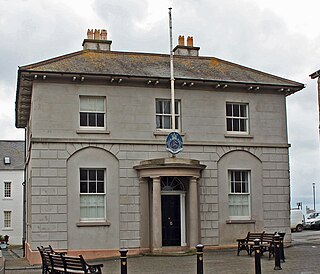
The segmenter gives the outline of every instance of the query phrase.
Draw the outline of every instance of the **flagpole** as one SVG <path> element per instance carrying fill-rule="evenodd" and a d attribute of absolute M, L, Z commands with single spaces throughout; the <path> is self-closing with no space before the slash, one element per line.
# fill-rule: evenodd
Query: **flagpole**
<path fill-rule="evenodd" d="M 171 12 L 172 8 L 169 8 L 169 19 L 170 37 L 170 73 L 171 91 L 171 109 L 172 131 L 174 131 L 176 130 L 175 121 L 175 102 L 174 83 L 175 79 L 174 79 L 173 60 L 173 55 L 172 36 L 172 19 Z"/>

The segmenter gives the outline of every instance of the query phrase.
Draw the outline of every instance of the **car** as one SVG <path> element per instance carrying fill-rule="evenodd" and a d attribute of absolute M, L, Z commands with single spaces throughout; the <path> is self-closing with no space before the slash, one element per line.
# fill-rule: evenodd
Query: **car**
<path fill-rule="evenodd" d="M 318 215 L 314 218 L 310 218 L 305 221 L 304 227 L 305 229 L 309 229 L 314 228 L 318 226 L 318 221 L 320 226 L 320 215 Z"/>
<path fill-rule="evenodd" d="M 318 216 L 320 216 L 320 212 L 314 212 L 307 214 L 306 219 L 313 219 L 317 217 Z"/>
<path fill-rule="evenodd" d="M 298 209 L 291 209 L 290 214 L 290 222 L 291 230 L 293 231 L 300 232 L 303 230 L 305 222 L 304 214 L 303 214 L 302 210 Z"/>

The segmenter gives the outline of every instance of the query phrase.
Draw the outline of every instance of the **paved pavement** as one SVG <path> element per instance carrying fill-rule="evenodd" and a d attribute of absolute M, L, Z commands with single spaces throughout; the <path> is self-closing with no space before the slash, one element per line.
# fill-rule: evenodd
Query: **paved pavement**
<path fill-rule="evenodd" d="M 320 274 L 320 231 L 303 231 L 302 233 L 293 233 L 293 246 L 285 248 L 286 263 L 281 263 L 282 270 L 274 270 L 274 260 L 268 260 L 267 256 L 261 258 L 262 274 L 276 273 L 287 274 Z M 163 274 L 161 273 L 172 274 L 196 274 L 196 256 L 194 255 L 182 256 L 150 256 L 128 257 L 128 274 Z M 238 257 L 235 249 L 214 251 L 205 250 L 204 255 L 204 274 L 255 274 L 254 261 L 254 256 L 250 257 L 243 250 Z M 36 274 L 40 274 L 41 270 L 39 266 L 29 266 L 24 258 L 20 258 L 22 251 L 20 247 L 2 251 L 6 259 L 6 274 L 20 274 L 25 273 Z M 107 259 L 98 261 L 104 264 L 103 273 L 108 274 L 120 274 L 120 264 L 119 259 Z"/>

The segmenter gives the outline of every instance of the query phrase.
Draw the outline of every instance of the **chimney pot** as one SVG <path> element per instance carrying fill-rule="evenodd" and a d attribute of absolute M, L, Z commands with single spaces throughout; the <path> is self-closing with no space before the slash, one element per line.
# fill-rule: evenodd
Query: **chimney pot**
<path fill-rule="evenodd" d="M 107 32 L 104 28 L 103 30 L 102 28 L 100 36 L 101 40 L 107 40 Z"/>
<path fill-rule="evenodd" d="M 188 36 L 187 39 L 187 46 L 189 47 L 193 47 L 193 37 L 192 36 Z"/>
<path fill-rule="evenodd" d="M 178 41 L 178 45 L 180 46 L 184 46 L 185 41 L 184 40 L 184 36 L 180 35 L 179 34 Z"/>
<path fill-rule="evenodd" d="M 88 29 L 87 34 L 87 39 L 93 39 L 93 29 L 89 30 L 91 29 Z"/>
<path fill-rule="evenodd" d="M 94 34 L 94 39 L 96 40 L 100 40 L 100 30 L 99 29 L 95 29 Z"/>

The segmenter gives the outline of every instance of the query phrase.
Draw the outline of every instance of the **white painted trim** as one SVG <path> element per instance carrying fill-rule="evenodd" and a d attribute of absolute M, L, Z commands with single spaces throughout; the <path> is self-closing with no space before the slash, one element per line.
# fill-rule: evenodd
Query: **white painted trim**
<path fill-rule="evenodd" d="M 185 193 L 181 193 L 180 196 L 180 211 L 181 217 L 180 215 L 181 223 L 181 246 L 185 246 L 187 245 L 186 240 L 186 223 L 185 216 L 186 218 L 185 203 Z"/>

